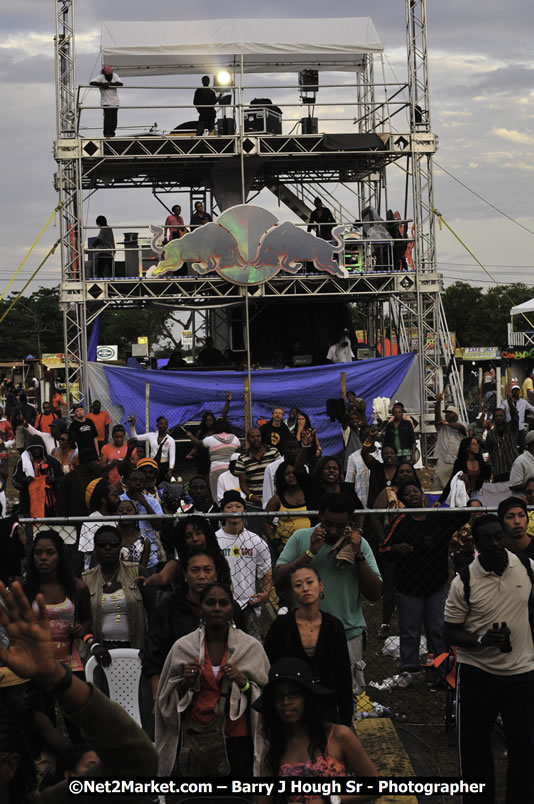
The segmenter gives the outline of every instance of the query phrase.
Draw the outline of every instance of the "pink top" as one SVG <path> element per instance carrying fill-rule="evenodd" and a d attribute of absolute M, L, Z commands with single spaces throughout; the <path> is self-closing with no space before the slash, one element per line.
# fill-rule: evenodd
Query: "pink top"
<path fill-rule="evenodd" d="M 304 762 L 294 763 L 284 763 L 280 765 L 279 774 L 280 777 L 306 777 L 310 776 L 319 777 L 334 777 L 347 776 L 347 771 L 345 765 L 341 762 L 328 754 L 328 748 L 335 729 L 335 725 L 333 725 L 329 735 L 324 756 L 320 755 L 313 760 L 310 759 Z M 299 800 L 305 801 L 317 798 L 317 796 L 298 796 Z"/>
<path fill-rule="evenodd" d="M 70 630 L 74 624 L 75 612 L 75 608 L 74 604 L 67 596 L 61 604 L 46 604 L 48 615 L 51 635 L 55 650 L 56 659 L 63 662 L 67 665 L 74 671 L 83 671 L 83 664 L 76 645 L 76 640 L 71 638 L 70 634 Z M 31 608 L 38 614 L 38 607 L 35 600 Z"/>
<path fill-rule="evenodd" d="M 168 227 L 168 234 L 166 234 L 168 239 L 172 239 L 173 234 L 181 228 L 184 228 L 185 224 L 182 216 L 177 216 L 171 213 L 166 219 L 165 223 L 165 227 Z"/>

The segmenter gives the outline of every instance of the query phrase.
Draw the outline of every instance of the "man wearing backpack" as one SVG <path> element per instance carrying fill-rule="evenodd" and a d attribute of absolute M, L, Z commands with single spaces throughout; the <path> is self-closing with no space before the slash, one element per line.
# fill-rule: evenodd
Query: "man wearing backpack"
<path fill-rule="evenodd" d="M 463 777 L 481 777 L 487 780 L 485 797 L 464 795 L 464 804 L 473 801 L 489 803 L 495 800 L 494 768 L 491 747 L 491 734 L 497 715 L 501 713 L 507 741 L 508 762 L 506 804 L 534 801 L 534 646 L 529 620 L 529 599 L 532 593 L 534 562 L 508 551 L 505 546 L 505 535 L 499 518 L 494 515 L 485 515 L 472 520 L 472 535 L 478 555 L 464 572 L 464 578 L 459 574 L 452 581 L 445 609 L 444 637 L 457 648 L 458 669 L 457 682 L 457 720 L 460 773 Z"/>

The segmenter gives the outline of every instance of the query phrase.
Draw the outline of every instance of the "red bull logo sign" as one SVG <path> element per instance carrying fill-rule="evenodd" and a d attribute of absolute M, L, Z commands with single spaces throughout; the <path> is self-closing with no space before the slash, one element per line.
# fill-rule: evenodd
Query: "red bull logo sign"
<path fill-rule="evenodd" d="M 219 216 L 216 223 L 211 222 L 197 228 L 162 247 L 163 227 L 152 226 L 152 250 L 161 256 L 160 262 L 147 272 L 147 278 L 155 278 L 179 269 L 186 263 L 191 264 L 191 271 L 200 276 L 215 272 L 231 283 L 244 286 L 260 284 L 267 281 L 281 271 L 293 274 L 302 269 L 304 262 L 309 262 L 317 270 L 339 277 L 348 277 L 348 272 L 333 257 L 343 250 L 342 234 L 346 226 L 336 226 L 332 232 L 333 242 L 322 240 L 290 222 L 280 223 L 272 213 L 258 206 L 242 204 L 229 208 Z"/>

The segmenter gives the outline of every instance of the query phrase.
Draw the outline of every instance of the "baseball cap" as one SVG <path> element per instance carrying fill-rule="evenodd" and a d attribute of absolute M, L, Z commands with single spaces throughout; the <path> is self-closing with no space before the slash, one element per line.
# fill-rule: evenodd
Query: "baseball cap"
<path fill-rule="evenodd" d="M 458 408 L 452 405 L 450 405 L 446 408 L 446 412 L 451 412 L 457 414 L 455 415 L 459 415 L 459 411 Z"/>

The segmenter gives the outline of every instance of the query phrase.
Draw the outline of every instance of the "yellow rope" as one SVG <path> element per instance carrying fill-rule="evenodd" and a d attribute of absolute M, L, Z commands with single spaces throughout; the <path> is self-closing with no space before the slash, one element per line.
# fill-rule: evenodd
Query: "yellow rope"
<path fill-rule="evenodd" d="M 43 228 L 32 245 L 14 274 L 3 291 L 0 296 L 0 301 L 2 300 L 25 263 L 27 259 L 40 239 L 52 220 L 54 218 L 54 227 L 56 227 L 56 213 L 58 208 L 56 207 L 51 214 Z"/>
<path fill-rule="evenodd" d="M 500 284 L 497 281 L 475 255 L 467 245 L 444 219 L 439 211 L 433 208 L 433 212 L 437 217 L 440 230 L 442 230 L 442 223 L 466 250 L 475 261 L 496 285 Z M 521 311 L 521 315 L 525 318 L 530 327 L 534 329 L 534 325 L 525 313 Z M 512 306 L 516 306 L 512 298 L 509 296 L 508 292 L 503 293 L 509 300 Z"/>
<path fill-rule="evenodd" d="M 51 248 L 43 260 L 39 265 L 31 276 L 0 318 L 0 324 L 1 324 L 15 305 L 25 290 L 28 286 L 33 280 L 41 268 L 47 260 L 55 251 L 60 241 L 58 240 Z"/>

